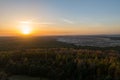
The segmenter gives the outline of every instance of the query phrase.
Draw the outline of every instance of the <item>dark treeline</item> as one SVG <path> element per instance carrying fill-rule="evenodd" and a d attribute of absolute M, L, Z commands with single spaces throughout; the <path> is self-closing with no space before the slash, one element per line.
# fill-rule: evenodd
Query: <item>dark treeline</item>
<path fill-rule="evenodd" d="M 0 37 L 0 51 L 4 51 L 17 50 L 27 49 L 31 49 L 35 48 L 33 49 L 40 48 L 62 48 L 60 47 L 64 48 L 62 47 L 67 48 L 71 48 L 76 47 L 72 44 L 69 44 L 61 42 L 56 41 L 57 38 L 55 37 L 21 37 L 23 38 L 19 37 Z"/>
<path fill-rule="evenodd" d="M 48 49 L 30 49 L 26 50 L 10 51 L 1 51 L 0 54 L 0 80 L 1 80 L 10 76 L 15 75 L 25 75 L 30 76 L 47 78 L 49 80 L 120 80 L 120 56 L 119 52 L 111 50 L 103 50 L 105 51 L 99 50 L 93 50 L 83 49 L 65 48 L 52 48 Z"/>

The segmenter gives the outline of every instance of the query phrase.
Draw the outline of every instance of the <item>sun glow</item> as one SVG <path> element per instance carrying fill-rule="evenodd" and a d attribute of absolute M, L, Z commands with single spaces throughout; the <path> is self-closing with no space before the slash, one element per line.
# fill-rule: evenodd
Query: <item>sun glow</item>
<path fill-rule="evenodd" d="M 21 24 L 20 29 L 21 27 L 21 33 L 25 35 L 28 35 L 32 33 L 32 31 L 31 27 L 30 22 L 22 21 Z"/>
<path fill-rule="evenodd" d="M 30 28 L 29 27 L 25 27 L 24 29 L 23 27 L 22 33 L 27 35 L 28 34 L 32 33 L 31 32 Z"/>

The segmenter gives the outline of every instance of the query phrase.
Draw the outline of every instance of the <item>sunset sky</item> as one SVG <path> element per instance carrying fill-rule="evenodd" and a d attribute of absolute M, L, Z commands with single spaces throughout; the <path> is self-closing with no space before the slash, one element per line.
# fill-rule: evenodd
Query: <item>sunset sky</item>
<path fill-rule="evenodd" d="M 30 30 L 32 35 L 75 35 L 102 34 L 120 34 L 120 0 L 0 0 L 0 36 L 10 36 L 23 35 L 21 34 L 25 32 L 23 30 L 22 32 L 22 27 L 26 26 L 30 27 Z M 28 29 L 25 31 L 29 31 Z M 24 30 L 26 29 L 25 27 Z"/>

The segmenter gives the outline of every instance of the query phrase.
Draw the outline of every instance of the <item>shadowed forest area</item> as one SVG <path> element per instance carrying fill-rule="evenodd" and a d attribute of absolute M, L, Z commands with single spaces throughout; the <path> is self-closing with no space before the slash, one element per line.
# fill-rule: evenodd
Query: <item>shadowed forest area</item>
<path fill-rule="evenodd" d="M 20 40 L 20 38 L 1 38 L 2 44 L 1 42 L 0 48 L 1 46 L 0 57 L 0 80 L 11 80 L 9 78 L 15 75 L 20 75 L 34 77 L 41 77 L 37 80 L 120 80 L 120 76 L 119 78 L 120 72 L 120 54 L 119 47 L 108 48 L 82 47 L 77 47 L 71 44 L 61 43 L 63 42 L 58 42 L 52 37 L 41 37 L 37 38 L 28 38 Z"/>
<path fill-rule="evenodd" d="M 29 42 L 28 43 L 27 39 L 11 38 L 4 38 L 0 39 L 4 42 L 0 44 L 1 49 L 5 49 L 4 48 L 7 50 L 2 50 L 0 52 L 0 80 L 9 80 L 9 76 L 10 77 L 14 75 L 24 75 L 33 77 L 37 77 L 46 78 L 44 79 L 39 79 L 42 80 L 120 80 L 120 76 L 119 78 L 120 72 L 120 56 L 119 47 L 113 48 L 109 48 L 81 47 L 75 47 L 74 45 L 70 44 L 63 43 L 55 41 L 55 38 L 51 37 L 53 38 L 40 37 L 42 38 L 29 38 Z M 27 40 L 27 44 L 26 42 Z"/>
<path fill-rule="evenodd" d="M 97 50 L 77 49 L 69 48 L 52 48 L 50 49 L 33 49 L 21 51 L 22 50 L 14 51 L 6 51 L 0 52 L 0 76 L 1 80 L 4 78 L 7 78 L 13 75 L 24 75 L 36 77 L 41 77 L 46 78 L 49 80 L 118 80 L 120 79 L 119 74 L 120 76 L 120 55 L 118 52 L 111 50 L 107 50 L 103 51 Z"/>

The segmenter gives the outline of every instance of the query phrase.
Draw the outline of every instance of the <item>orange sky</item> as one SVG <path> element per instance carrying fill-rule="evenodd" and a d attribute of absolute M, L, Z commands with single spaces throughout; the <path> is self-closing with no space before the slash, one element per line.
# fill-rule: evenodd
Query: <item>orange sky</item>
<path fill-rule="evenodd" d="M 0 36 L 19 36 L 24 35 L 25 31 L 29 32 L 31 36 L 32 35 L 34 36 L 49 35 L 83 35 L 102 34 L 120 34 L 120 1 L 118 0 L 110 0 L 109 2 L 104 0 L 94 1 L 96 0 L 0 0 L 0 12 L 1 10 L 0 17 Z M 29 22 L 29 24 L 23 23 L 25 22 Z"/>

